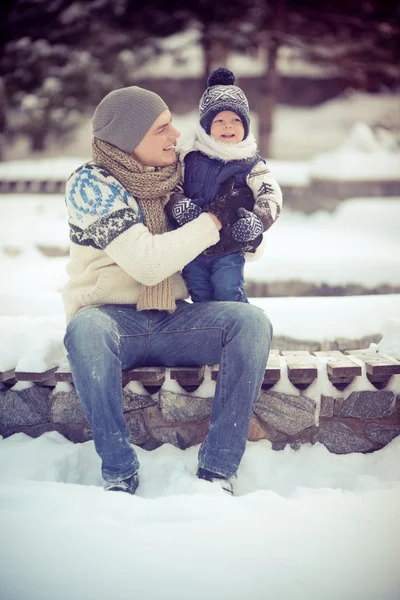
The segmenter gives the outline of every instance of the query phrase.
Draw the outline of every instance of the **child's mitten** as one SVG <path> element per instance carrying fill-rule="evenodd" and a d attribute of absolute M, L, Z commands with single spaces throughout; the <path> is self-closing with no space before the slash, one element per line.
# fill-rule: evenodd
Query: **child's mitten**
<path fill-rule="evenodd" d="M 232 237 L 237 241 L 242 242 L 246 242 L 254 240 L 265 230 L 262 221 L 254 213 L 249 211 L 244 208 L 239 208 L 238 210 L 239 220 L 234 223 L 232 227 Z"/>
<path fill-rule="evenodd" d="M 179 225 L 181 226 L 191 221 L 196 218 L 202 213 L 202 209 L 196 204 L 188 198 L 183 198 L 174 204 L 172 211 L 172 215 Z"/>

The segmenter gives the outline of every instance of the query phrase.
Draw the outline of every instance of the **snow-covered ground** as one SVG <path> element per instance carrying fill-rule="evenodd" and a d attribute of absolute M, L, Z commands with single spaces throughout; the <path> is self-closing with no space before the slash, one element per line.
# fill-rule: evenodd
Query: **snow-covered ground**
<path fill-rule="evenodd" d="M 246 264 L 246 279 L 260 281 L 279 281 L 298 280 L 332 284 L 360 283 L 368 287 L 390 282 L 394 285 L 400 284 L 400 198 L 358 198 L 341 202 L 333 213 L 321 211 L 308 215 L 286 209 L 278 221 L 265 235 L 265 252 L 259 260 Z"/>
<path fill-rule="evenodd" d="M 373 286 L 383 284 L 400 285 L 400 238 L 398 234 L 400 222 L 400 198 L 361 198 L 343 201 L 333 213 L 318 211 L 309 216 L 286 208 L 278 221 L 265 236 L 265 251 L 259 260 L 247 262 L 246 274 L 247 280 L 264 281 L 282 281 L 297 280 L 334 285 L 351 283 Z M 8 283 L 1 293 L 27 288 L 31 291 L 59 291 L 65 280 L 66 257 L 54 257 L 49 259 L 39 252 L 38 247 L 68 249 L 69 240 L 65 205 L 62 195 L 2 195 L 0 199 L 0 236 L 1 276 Z"/>
<path fill-rule="evenodd" d="M 141 482 L 136 496 L 102 491 L 100 475 L 100 465 L 92 442 L 73 444 L 57 433 L 47 433 L 35 440 L 20 433 L 0 442 L 0 562 L 1 598 L 5 600 L 133 600 L 268 600 L 398 600 L 400 587 L 400 460 L 400 437 L 375 454 L 332 455 L 321 445 L 306 445 L 296 452 L 288 447 L 282 452 L 273 451 L 269 442 L 248 443 L 236 484 L 236 497 L 228 497 L 218 486 L 195 478 L 197 447 L 182 451 L 167 444 L 149 453 L 137 447 L 141 467 Z"/>
<path fill-rule="evenodd" d="M 304 445 L 296 452 L 290 448 L 274 453 L 269 442 L 248 443 L 238 476 L 234 499 L 223 494 L 220 487 L 195 478 L 197 447 L 182 451 L 167 444 L 150 453 L 138 448 L 141 482 L 136 497 L 102 491 L 100 465 L 92 442 L 75 445 L 53 431 L 34 440 L 20 433 L 0 442 L 0 600 L 215 600 L 397 600 L 400 596 L 400 437 L 374 454 L 331 455 L 323 445 Z M 286 210 L 268 234 L 263 259 L 247 265 L 247 278 L 263 281 L 301 279 L 310 282 L 380 284 L 399 284 L 400 228 L 400 198 L 346 200 L 333 214 L 321 212 L 308 216 Z M 12 196 L 0 196 L 0 370 L 24 355 L 34 361 L 47 352 L 54 358 L 61 352 L 64 326 L 60 290 L 65 280 L 66 257 L 46 258 L 38 247 L 66 248 L 69 242 L 65 210 L 61 196 Z M 278 107 L 273 138 L 271 167 L 280 183 L 306 185 L 311 172 L 330 177 L 333 172 L 358 178 L 374 165 L 374 178 L 396 172 L 389 151 L 394 138 L 380 132 L 380 148 L 363 149 L 345 146 L 350 129 L 359 121 L 371 127 L 399 128 L 398 98 L 389 94 L 373 95 L 350 93 L 310 110 Z M 383 333 L 386 341 L 379 349 L 394 354 L 399 352 L 400 295 L 345 298 L 272 298 L 252 300 L 269 313 L 277 335 L 319 340 Z M 26 178 L 51 173 L 59 180 L 90 156 L 90 120 L 86 120 L 69 145 L 48 148 L 41 158 L 61 160 L 37 164 L 22 144 L 7 150 L 7 159 L 28 159 L 20 165 L 0 164 L 0 173 Z M 196 113 L 174 119 L 181 131 L 187 131 L 196 118 Z M 245 68 L 233 58 L 230 66 L 240 75 L 260 67 L 254 60 Z M 329 153 L 344 144 L 340 152 L 309 161 L 316 153 Z M 282 71 L 293 68 L 293 61 L 283 62 Z"/>

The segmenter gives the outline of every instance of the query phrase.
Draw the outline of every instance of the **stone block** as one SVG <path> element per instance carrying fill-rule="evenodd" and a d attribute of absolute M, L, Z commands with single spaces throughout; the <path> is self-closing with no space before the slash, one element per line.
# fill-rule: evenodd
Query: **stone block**
<path fill-rule="evenodd" d="M 0 393 L 0 425 L 4 427 L 23 426 L 29 426 L 36 425 L 48 422 L 49 418 L 51 402 L 51 391 L 47 388 L 38 386 L 34 386 L 23 390 L 17 391 L 8 390 Z"/>
<path fill-rule="evenodd" d="M 253 415 L 250 424 L 248 436 L 248 441 L 257 441 L 262 439 L 266 439 L 272 442 L 279 441 L 283 439 L 287 439 L 286 435 L 282 433 L 277 431 L 271 427 L 266 423 L 260 419 L 257 415 Z"/>
<path fill-rule="evenodd" d="M 341 454 L 356 452 L 368 452 L 377 449 L 379 446 L 375 443 L 356 433 L 346 424 L 336 421 L 325 421 L 321 422 L 314 440 L 325 445 L 330 452 Z"/>
<path fill-rule="evenodd" d="M 315 421 L 316 404 L 315 401 L 303 395 L 295 396 L 285 394 L 277 392 L 265 391 L 261 391 L 255 410 L 256 414 L 269 425 L 275 429 L 288 435 L 295 435 L 305 429 L 314 425 Z"/>
<path fill-rule="evenodd" d="M 340 413 L 341 407 L 343 403 L 344 399 L 339 397 L 335 398 L 334 399 L 334 416 L 338 416 Z"/>
<path fill-rule="evenodd" d="M 130 439 L 131 443 L 138 445 L 144 444 L 150 437 L 149 433 L 146 428 L 143 417 L 141 413 L 137 411 L 132 411 L 124 415 L 128 427 L 130 432 Z"/>
<path fill-rule="evenodd" d="M 146 427 L 152 438 L 158 445 L 166 443 L 169 443 L 179 448 L 184 449 L 188 447 L 202 442 L 204 439 L 208 430 L 209 418 L 196 422 L 188 422 L 184 424 L 178 422 L 172 423 L 166 420 L 158 406 L 144 408 L 143 413 Z M 146 448 L 150 443 L 146 442 Z"/>
<path fill-rule="evenodd" d="M 85 423 L 75 423 L 65 424 L 63 423 L 57 424 L 50 422 L 32 426 L 18 426 L 6 428 L 0 427 L 0 432 L 4 437 L 8 437 L 16 433 L 24 433 L 29 436 L 35 438 L 39 437 L 45 433 L 51 431 L 57 431 L 69 440 L 75 443 L 82 443 L 92 439 L 91 430 Z"/>
<path fill-rule="evenodd" d="M 275 451 L 283 451 L 286 447 L 288 442 L 286 441 L 288 440 L 277 440 L 272 443 L 272 449 Z"/>
<path fill-rule="evenodd" d="M 248 436 L 248 440 L 253 442 L 262 439 L 269 439 L 267 434 L 267 430 L 268 426 L 263 422 L 254 414 L 250 422 Z"/>
<path fill-rule="evenodd" d="M 50 418 L 53 423 L 81 423 L 86 422 L 86 417 L 81 403 L 75 388 L 72 388 L 69 392 L 59 391 L 54 391 L 52 395 L 52 404 L 50 414 Z"/>
<path fill-rule="evenodd" d="M 156 427 L 151 430 L 151 436 L 157 443 L 161 445 L 166 444 L 170 444 L 175 446 L 181 449 L 184 449 L 190 446 L 191 436 L 188 431 L 184 432 L 183 434 L 173 427 Z"/>
<path fill-rule="evenodd" d="M 152 397 L 150 394 L 137 394 L 125 387 L 123 390 L 123 408 L 124 412 L 136 410 L 150 406 L 156 405 L 156 401 Z"/>
<path fill-rule="evenodd" d="M 188 423 L 184 426 L 156 427 L 151 430 L 151 437 L 160 444 L 169 443 L 181 449 L 185 449 L 191 446 L 201 443 L 204 439 L 208 430 L 208 419 L 190 424 Z"/>
<path fill-rule="evenodd" d="M 211 413 L 213 399 L 199 397 L 167 391 L 160 389 L 160 408 L 163 416 L 166 421 L 171 422 L 179 421 L 180 422 L 190 422 L 202 420 L 210 415 Z"/>
<path fill-rule="evenodd" d="M 307 444 L 313 444 L 315 436 L 318 430 L 317 426 L 315 425 L 305 430 L 304 430 L 299 434 L 295 436 L 291 436 L 288 441 L 290 444 L 291 448 L 295 450 L 299 450 L 302 445 Z"/>
<path fill-rule="evenodd" d="M 171 422 L 169 422 L 164 418 L 159 406 L 151 406 L 143 409 L 142 414 L 143 414 L 146 426 L 149 431 L 156 427 L 160 427 L 169 426 Z"/>
<path fill-rule="evenodd" d="M 363 391 L 351 393 L 348 398 L 344 400 L 340 409 L 340 416 L 360 418 L 381 418 L 392 414 L 395 407 L 395 396 L 393 392 L 389 391 Z"/>
<path fill-rule="evenodd" d="M 334 416 L 334 414 L 335 398 L 328 396 L 321 395 L 320 417 L 325 417 L 330 418 Z"/>
<path fill-rule="evenodd" d="M 388 426 L 382 425 L 375 423 L 368 423 L 365 428 L 365 435 L 373 441 L 383 445 L 386 445 L 392 441 L 396 437 L 400 435 L 400 426 Z"/>

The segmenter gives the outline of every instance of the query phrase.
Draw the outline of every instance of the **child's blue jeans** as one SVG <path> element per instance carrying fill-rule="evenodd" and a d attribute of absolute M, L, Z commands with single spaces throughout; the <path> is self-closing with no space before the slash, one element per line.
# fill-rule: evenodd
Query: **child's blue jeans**
<path fill-rule="evenodd" d="M 245 260 L 242 252 L 236 252 L 234 253 L 219 255 L 209 255 L 201 254 L 197 257 L 184 268 L 182 273 L 184 278 L 193 302 L 224 301 L 248 302 L 244 287 L 244 266 Z"/>

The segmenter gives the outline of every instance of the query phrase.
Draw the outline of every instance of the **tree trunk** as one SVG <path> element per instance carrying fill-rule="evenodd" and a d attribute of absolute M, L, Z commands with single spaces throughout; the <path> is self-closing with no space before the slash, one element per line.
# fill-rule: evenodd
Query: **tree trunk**
<path fill-rule="evenodd" d="M 5 91 L 4 82 L 0 76 L 0 161 L 2 161 L 4 152 L 4 137 L 6 130 L 7 124 L 7 120 L 6 116 L 7 112 L 7 108 L 6 95 Z"/>
<path fill-rule="evenodd" d="M 31 136 L 31 151 L 34 152 L 40 152 L 44 150 L 45 148 L 45 143 L 46 135 L 45 133 L 35 132 L 36 133 Z"/>
<path fill-rule="evenodd" d="M 212 71 L 219 67 L 226 67 L 230 48 L 229 36 L 224 35 L 220 35 L 220 31 L 215 26 L 206 24 L 204 28 L 202 40 L 204 59 L 204 73 L 205 85 L 209 76 Z"/>
<path fill-rule="evenodd" d="M 259 137 L 258 142 L 260 153 L 263 157 L 269 157 L 271 150 L 271 136 L 273 128 L 273 119 L 278 97 L 280 78 L 277 68 L 277 62 L 279 50 L 282 42 L 280 33 L 283 27 L 285 8 L 285 0 L 278 0 L 272 26 L 269 35 L 266 32 L 265 41 L 265 45 L 267 52 L 267 68 L 265 76 L 260 89 L 260 95 L 258 108 L 259 126 Z"/>

